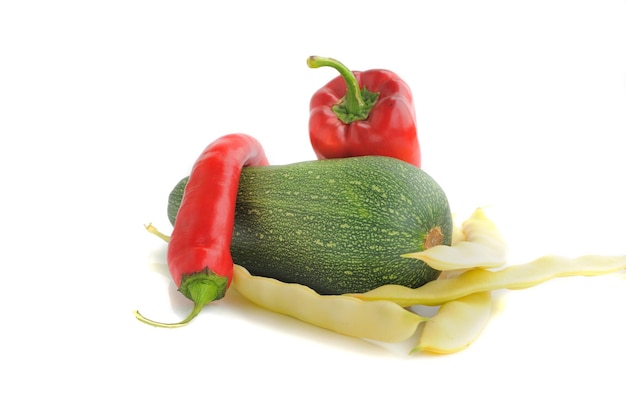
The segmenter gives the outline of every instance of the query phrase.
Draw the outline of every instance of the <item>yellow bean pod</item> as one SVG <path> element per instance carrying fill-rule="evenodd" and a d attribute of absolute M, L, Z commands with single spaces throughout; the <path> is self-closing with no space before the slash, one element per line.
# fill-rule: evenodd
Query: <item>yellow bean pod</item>
<path fill-rule="evenodd" d="M 454 233 L 452 246 L 442 245 L 435 246 L 420 252 L 404 254 L 403 257 L 420 259 L 436 270 L 445 271 L 476 268 L 495 268 L 503 266 L 506 262 L 507 254 L 507 246 L 497 227 L 486 215 L 482 208 L 477 208 L 468 219 L 464 221 L 461 228 L 462 236 Z"/>
<path fill-rule="evenodd" d="M 146 230 L 152 234 L 160 238 L 164 241 L 168 243 L 169 243 L 170 239 L 170 236 L 166 235 L 161 232 L 154 226 L 150 223 L 151 224 L 145 225 Z"/>
<path fill-rule="evenodd" d="M 355 298 L 341 295 L 320 295 L 311 289 L 303 285 L 282 282 L 272 278 L 253 276 L 243 267 L 234 265 L 233 285 L 242 296 L 261 307 L 279 313 L 293 317 L 307 323 L 345 335 L 390 343 L 403 341 L 414 335 L 420 323 L 429 319 L 404 309 L 395 303 L 387 301 L 366 302 Z"/>
<path fill-rule="evenodd" d="M 475 341 L 486 326 L 490 318 L 492 306 L 491 301 L 491 292 L 477 292 L 443 304 L 435 316 L 425 323 L 418 344 L 410 353 L 421 351 L 443 354 L 457 352 L 465 348 Z"/>
<path fill-rule="evenodd" d="M 433 281 L 415 289 L 397 285 L 385 285 L 365 293 L 349 295 L 364 300 L 388 300 L 405 307 L 415 305 L 429 305 L 434 306 L 475 293 L 503 289 L 522 289 L 534 286 L 554 278 L 572 276 L 592 276 L 612 273 L 626 269 L 626 256 L 612 256 L 588 255 L 575 258 L 569 258 L 558 256 L 545 256 L 528 263 L 510 266 L 497 271 L 478 269 L 469 270 L 457 276 Z"/>

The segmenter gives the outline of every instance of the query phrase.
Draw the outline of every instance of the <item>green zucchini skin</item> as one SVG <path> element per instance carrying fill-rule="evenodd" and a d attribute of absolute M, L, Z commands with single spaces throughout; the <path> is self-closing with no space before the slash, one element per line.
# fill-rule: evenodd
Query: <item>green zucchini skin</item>
<path fill-rule="evenodd" d="M 396 159 L 378 156 L 359 157 L 310 161 L 283 165 L 244 168 L 240 179 L 231 247 L 234 262 L 246 268 L 253 274 L 306 285 L 321 294 L 361 293 L 386 284 L 396 284 L 412 287 L 418 287 L 438 277 L 439 273 L 420 260 L 401 257 L 402 254 L 421 251 L 434 243 L 450 245 L 452 233 L 452 219 L 447 198 L 440 186 L 424 171 L 412 165 Z M 186 183 L 186 177 L 170 193 L 167 212 L 173 225 Z"/>

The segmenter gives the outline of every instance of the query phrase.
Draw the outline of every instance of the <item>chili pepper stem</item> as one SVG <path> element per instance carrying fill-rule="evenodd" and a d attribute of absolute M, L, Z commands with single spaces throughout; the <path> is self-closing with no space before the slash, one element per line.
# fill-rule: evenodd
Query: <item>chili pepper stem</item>
<path fill-rule="evenodd" d="M 194 302 L 193 309 L 187 317 L 178 323 L 164 323 L 151 320 L 143 316 L 137 311 L 134 312 L 137 319 L 142 322 L 156 327 L 169 328 L 176 328 L 184 326 L 190 322 L 201 312 L 205 305 L 221 298 L 225 295 L 228 283 L 228 279 L 214 274 L 207 270 L 202 272 L 193 274 L 184 279 L 179 290 L 188 298 Z"/>
<path fill-rule="evenodd" d="M 317 56 L 310 56 L 307 60 L 307 64 L 310 68 L 331 67 L 337 70 L 343 78 L 346 84 L 346 93 L 342 100 L 334 105 L 332 109 L 341 121 L 348 124 L 354 121 L 363 120 L 367 119 L 371 110 L 378 98 L 379 93 L 368 91 L 365 87 L 361 89 L 357 79 L 353 72 L 340 62 L 332 58 L 321 57 Z"/>
<path fill-rule="evenodd" d="M 139 311 L 135 311 L 134 313 L 137 319 L 142 322 L 156 327 L 167 328 L 176 328 L 184 326 L 187 324 L 201 312 L 204 306 L 203 304 L 195 303 L 193 308 L 190 314 L 183 320 L 177 323 L 164 323 L 151 320 L 141 315 Z"/>

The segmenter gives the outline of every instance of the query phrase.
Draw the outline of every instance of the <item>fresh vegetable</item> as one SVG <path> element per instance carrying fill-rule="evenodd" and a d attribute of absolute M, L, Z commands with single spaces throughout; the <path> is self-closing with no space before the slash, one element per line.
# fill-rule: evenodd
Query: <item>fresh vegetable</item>
<path fill-rule="evenodd" d="M 407 310 L 392 302 L 386 301 L 368 302 L 341 295 L 320 295 L 306 286 L 294 283 L 284 283 L 273 278 L 253 276 L 243 267 L 235 265 L 233 286 L 243 297 L 268 310 L 290 316 L 310 324 L 350 336 L 370 339 L 383 342 L 399 342 L 410 338 L 416 331 L 420 323 L 428 319 Z"/>
<path fill-rule="evenodd" d="M 573 276 L 592 276 L 617 272 L 626 268 L 626 256 L 612 256 L 590 255 L 573 258 L 568 258 L 560 256 L 548 255 L 539 258 L 529 263 L 514 265 L 495 271 L 480 269 L 471 269 L 457 276 L 444 279 L 439 279 L 421 287 L 414 289 L 398 285 L 385 285 L 364 293 L 355 293 L 351 295 L 364 300 L 387 300 L 395 302 L 402 306 L 422 305 L 435 306 L 479 292 L 503 289 L 522 289 L 534 286 L 554 278 Z"/>
<path fill-rule="evenodd" d="M 478 292 L 444 303 L 435 315 L 425 323 L 417 345 L 411 352 L 420 351 L 438 353 L 451 353 L 459 351 L 470 345 L 481 333 L 489 321 L 491 314 L 491 292 Z"/>
<path fill-rule="evenodd" d="M 484 209 L 480 208 L 475 210 L 471 216 L 463 222 L 462 227 L 463 238 L 452 246 L 441 245 L 426 251 L 404 254 L 403 256 L 422 260 L 434 268 L 442 271 L 459 270 L 473 268 L 482 268 L 486 269 L 504 266 L 507 257 L 506 244 L 499 231 L 485 213 Z"/>
<path fill-rule="evenodd" d="M 232 280 L 233 260 L 230 253 L 231 237 L 234 221 L 235 205 L 241 170 L 245 166 L 269 164 L 260 143 L 252 137 L 244 134 L 231 134 L 219 138 L 207 146 L 193 166 L 178 213 L 176 224 L 168 244 L 167 261 L 171 275 L 180 292 L 194 303 L 191 313 L 182 321 L 176 324 L 164 324 L 147 319 L 137 312 L 135 317 L 144 322 L 155 326 L 172 327 L 184 325 L 193 319 L 206 304 L 223 297 Z"/>
<path fill-rule="evenodd" d="M 364 294 L 346 295 L 320 295 L 304 285 L 282 282 L 268 277 L 252 276 L 245 268 L 235 265 L 233 285 L 244 297 L 262 307 L 342 334 L 385 342 L 402 342 L 412 337 L 419 325 L 423 326 L 416 346 L 410 352 L 454 353 L 465 348 L 478 337 L 488 322 L 491 312 L 491 290 L 506 288 L 515 289 L 533 286 L 554 277 L 574 275 L 595 275 L 612 273 L 626 268 L 626 257 L 586 256 L 575 259 L 548 256 L 527 264 L 513 266 L 494 272 L 481 269 L 484 258 L 474 265 L 469 260 L 460 262 L 465 269 L 452 269 L 442 272 L 440 279 L 413 290 L 405 287 L 388 285 Z M 482 209 L 478 209 L 460 226 L 454 225 L 454 246 L 459 246 L 454 255 L 477 259 L 475 254 L 485 236 L 494 235 L 489 252 L 500 258 L 506 246 L 495 226 L 485 215 Z M 414 313 L 415 308 L 404 309 L 416 305 L 440 306 L 433 318 L 427 318 Z M 442 257 L 436 260 L 444 265 L 448 252 L 442 253 L 438 245 L 424 251 L 429 258 Z M 168 237 L 149 224 L 146 229 L 168 242 Z M 472 233 L 463 233 L 469 223 Z M 466 235 L 474 235 L 474 239 L 469 241 Z M 494 250 L 499 243 L 503 246 L 500 250 Z M 369 309 L 365 304 L 372 304 Z"/>
<path fill-rule="evenodd" d="M 280 166 L 247 167 L 241 172 L 231 249 L 234 261 L 254 274 L 306 285 L 321 294 L 339 294 L 351 292 L 364 292 L 382 285 L 394 283 L 410 287 L 418 287 L 438 277 L 440 272 L 420 260 L 401 256 L 406 253 L 421 251 L 442 244 L 451 244 L 452 220 L 447 198 L 437 183 L 421 169 L 394 158 L 375 156 L 360 157 L 303 162 Z M 175 214 L 184 180 L 170 194 L 168 213 Z M 170 218 L 177 228 L 178 219 Z"/>
<path fill-rule="evenodd" d="M 393 157 L 420 167 L 421 156 L 417 133 L 416 120 L 412 94 L 408 85 L 392 71 L 378 69 L 361 72 L 352 72 L 337 60 L 315 56 L 310 56 L 307 61 L 309 67 L 316 68 L 326 66 L 335 68 L 340 74 L 316 92 L 310 102 L 309 136 L 312 146 L 319 159 L 340 158 L 356 156 L 377 155 Z"/>

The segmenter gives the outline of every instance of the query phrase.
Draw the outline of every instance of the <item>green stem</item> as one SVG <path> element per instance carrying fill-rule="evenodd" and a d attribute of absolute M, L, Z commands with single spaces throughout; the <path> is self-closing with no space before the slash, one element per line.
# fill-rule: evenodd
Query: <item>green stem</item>
<path fill-rule="evenodd" d="M 307 59 L 307 63 L 310 68 L 331 67 L 337 70 L 344 79 L 346 86 L 346 95 L 337 103 L 333 106 L 333 110 L 339 119 L 344 123 L 348 124 L 354 121 L 363 120 L 367 119 L 372 108 L 378 98 L 379 93 L 368 91 L 365 86 L 361 89 L 357 80 L 353 72 L 337 60 L 330 58 L 315 56 L 311 56 Z"/>
<path fill-rule="evenodd" d="M 365 106 L 357 80 L 353 72 L 340 62 L 332 58 L 321 57 L 317 56 L 311 56 L 307 59 L 307 63 L 310 68 L 331 67 L 337 70 L 344 79 L 347 88 L 346 95 L 343 99 L 347 110 L 349 113 L 356 114 L 360 113 L 364 106 Z"/>
<path fill-rule="evenodd" d="M 201 312 L 205 305 L 221 298 L 225 295 L 228 279 L 217 275 L 207 270 L 198 273 L 194 273 L 184 278 L 179 289 L 185 296 L 194 302 L 193 309 L 187 317 L 178 323 L 164 323 L 151 320 L 146 318 L 137 311 L 134 312 L 137 319 L 145 323 L 156 327 L 169 328 L 176 328 L 184 326 L 190 322 Z"/>
<path fill-rule="evenodd" d="M 142 322 L 156 327 L 167 328 L 176 328 L 184 326 L 190 322 L 194 318 L 199 314 L 205 305 L 203 304 L 194 303 L 194 306 L 191 312 L 186 318 L 181 321 L 177 323 L 164 323 L 151 320 L 141 315 L 139 311 L 135 311 L 134 313 L 137 319 Z"/>

